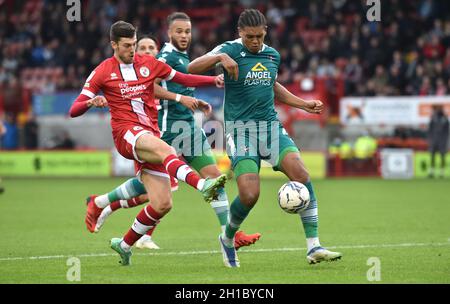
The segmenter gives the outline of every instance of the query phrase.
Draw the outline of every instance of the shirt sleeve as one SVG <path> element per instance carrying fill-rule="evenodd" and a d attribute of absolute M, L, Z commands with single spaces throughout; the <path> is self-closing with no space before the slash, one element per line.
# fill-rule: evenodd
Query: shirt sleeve
<path fill-rule="evenodd" d="M 278 72 L 280 68 L 281 62 L 281 56 L 278 51 L 277 53 L 276 51 L 276 60 L 275 58 L 277 65 L 277 75 L 278 77 Z"/>
<path fill-rule="evenodd" d="M 160 58 L 161 59 L 155 60 L 154 67 L 154 72 L 157 76 L 155 77 L 165 80 L 169 81 L 175 76 L 176 72 L 173 68 L 166 63 Z"/>
<path fill-rule="evenodd" d="M 192 87 L 209 86 L 215 85 L 215 77 L 213 76 L 208 76 L 192 74 L 185 74 L 180 72 L 176 72 L 173 77 L 170 78 L 165 80 L 172 80 L 172 81 L 188 87 Z"/>
<path fill-rule="evenodd" d="M 102 75 L 100 66 L 93 71 L 91 73 L 86 80 L 86 81 L 80 94 L 80 95 L 84 95 L 90 98 L 92 98 L 96 96 L 101 89 L 102 87 Z"/>
<path fill-rule="evenodd" d="M 83 94 L 80 94 L 74 102 L 71 107 L 69 111 L 69 114 L 71 118 L 77 117 L 82 115 L 89 110 L 89 108 L 86 102 L 90 99 L 90 98 Z"/>
<path fill-rule="evenodd" d="M 171 66 L 172 66 L 172 60 L 170 54 L 166 52 L 161 52 L 157 54 L 156 59 Z"/>
<path fill-rule="evenodd" d="M 214 49 L 207 53 L 207 55 L 215 55 L 219 54 L 224 53 L 230 56 L 231 57 L 233 57 L 235 50 L 235 48 L 232 43 L 226 42 L 222 44 L 214 48 Z"/>
<path fill-rule="evenodd" d="M 70 108 L 69 113 L 71 117 L 76 117 L 81 115 L 90 109 L 89 108 L 86 103 L 86 101 L 93 98 L 101 91 L 102 85 L 102 75 L 101 70 L 102 72 L 101 66 L 98 66 L 95 70 L 91 72 L 91 73 L 86 80 L 82 90 Z"/>

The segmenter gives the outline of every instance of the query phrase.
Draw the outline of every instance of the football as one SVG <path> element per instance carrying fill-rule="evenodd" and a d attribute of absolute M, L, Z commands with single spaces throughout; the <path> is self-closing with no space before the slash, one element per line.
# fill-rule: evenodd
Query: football
<path fill-rule="evenodd" d="M 298 213 L 306 209 L 309 205 L 310 199 L 310 195 L 308 190 L 305 185 L 299 182 L 291 181 L 286 183 L 279 189 L 278 194 L 278 201 L 279 205 L 285 212 L 293 214 L 294 213 Z"/>

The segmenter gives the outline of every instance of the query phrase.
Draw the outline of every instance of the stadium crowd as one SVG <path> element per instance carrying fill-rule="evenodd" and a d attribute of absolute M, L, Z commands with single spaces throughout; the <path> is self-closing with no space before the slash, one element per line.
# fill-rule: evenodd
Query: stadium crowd
<path fill-rule="evenodd" d="M 111 54 L 107 32 L 110 25 L 118 19 L 131 20 L 144 34 L 153 33 L 162 43 L 166 38 L 165 16 L 170 12 L 180 10 L 188 12 L 193 18 L 194 29 L 191 56 L 194 58 L 203 54 L 213 46 L 223 41 L 235 39 L 237 18 L 243 7 L 256 6 L 265 12 L 270 24 L 266 42 L 279 50 L 282 56 L 281 82 L 287 83 L 306 75 L 340 77 L 346 78 L 346 95 L 419 95 L 445 94 L 449 91 L 450 57 L 450 2 L 435 0 L 409 1 L 390 0 L 382 2 L 381 22 L 366 21 L 367 1 L 328 0 L 312 1 L 301 0 L 263 1 L 246 0 L 234 1 L 208 1 L 196 0 L 174 1 L 144 1 L 136 0 L 82 1 L 82 22 L 68 22 L 65 17 L 68 7 L 64 1 L 47 0 L 7 1 L 0 2 L 0 82 L 3 86 L 12 87 L 29 84 L 17 81 L 31 76 L 29 68 L 56 67 L 52 72 L 55 77 L 46 82 L 38 79 L 36 89 L 42 91 L 78 89 L 91 69 Z M 40 76 L 47 76 L 46 71 L 38 70 Z"/>
<path fill-rule="evenodd" d="M 298 0 L 273 0 L 261 1 L 251 0 L 217 1 L 195 0 L 164 0 L 156 1 L 132 0 L 82 1 L 81 22 L 68 22 L 66 1 L 52 0 L 27 0 L 21 1 L 1 0 L 0 8 L 0 100 L 4 112 L 11 112 L 14 116 L 24 111 L 25 100 L 34 92 L 54 92 L 64 90 L 79 90 L 88 74 L 99 62 L 112 54 L 107 33 L 111 24 L 119 19 L 130 21 L 144 34 L 151 34 L 157 38 L 160 44 L 166 40 L 166 16 L 173 11 L 184 11 L 190 15 L 193 21 L 193 44 L 190 50 L 191 58 L 196 58 L 220 43 L 237 37 L 236 25 L 239 14 L 244 7 L 255 7 L 264 12 L 269 22 L 267 43 L 280 51 L 282 62 L 278 80 L 286 84 L 307 77 L 342 78 L 345 82 L 345 95 L 362 96 L 393 95 L 445 95 L 450 93 L 450 2 L 445 0 L 419 0 L 415 1 L 383 0 L 381 4 L 381 22 L 369 22 L 366 17 L 368 7 L 365 0 L 320 0 L 316 1 Z"/>

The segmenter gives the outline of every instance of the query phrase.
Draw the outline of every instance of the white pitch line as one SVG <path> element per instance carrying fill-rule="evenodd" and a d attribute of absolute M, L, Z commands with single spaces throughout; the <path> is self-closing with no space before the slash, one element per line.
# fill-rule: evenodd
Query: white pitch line
<path fill-rule="evenodd" d="M 329 249 L 356 249 L 379 248 L 393 248 L 410 247 L 443 246 L 450 246 L 450 242 L 446 243 L 411 243 L 389 244 L 358 245 L 328 246 Z M 90 254 L 83 254 L 42 256 L 20 257 L 1 257 L 0 261 L 38 260 L 55 259 L 60 259 L 74 257 L 82 258 L 97 257 L 102 257 L 117 256 L 117 254 L 109 253 L 94 253 Z M 209 251 L 188 251 L 166 252 L 133 253 L 136 256 L 164 256 L 191 255 L 214 254 L 218 254 L 222 251 L 214 250 Z M 296 247 L 298 248 L 273 248 L 251 249 L 241 249 L 238 253 L 276 252 L 303 251 L 307 248 Z"/>

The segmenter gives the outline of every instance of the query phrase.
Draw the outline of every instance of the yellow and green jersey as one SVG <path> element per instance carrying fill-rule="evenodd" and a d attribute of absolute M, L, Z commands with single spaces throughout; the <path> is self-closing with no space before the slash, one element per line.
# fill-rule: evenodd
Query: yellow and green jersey
<path fill-rule="evenodd" d="M 207 54 L 214 55 L 221 53 L 225 53 L 238 63 L 239 71 L 239 76 L 237 81 L 231 79 L 226 71 L 224 71 L 225 83 L 224 112 L 224 121 L 269 121 L 278 120 L 274 105 L 274 93 L 273 88 L 275 84 L 280 63 L 280 55 L 275 49 L 264 44 L 261 50 L 256 54 L 249 52 L 240 39 L 235 40 L 226 42 L 216 47 Z"/>

